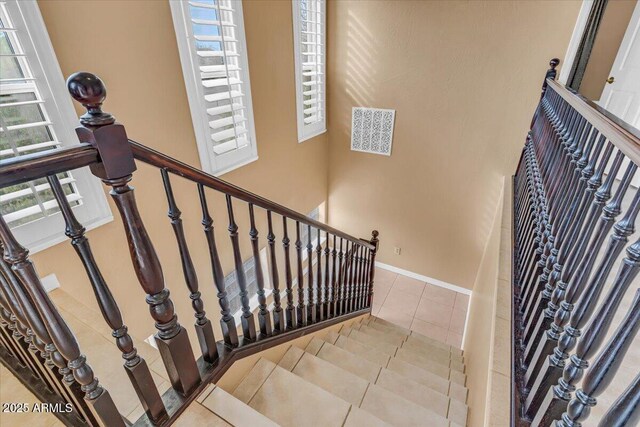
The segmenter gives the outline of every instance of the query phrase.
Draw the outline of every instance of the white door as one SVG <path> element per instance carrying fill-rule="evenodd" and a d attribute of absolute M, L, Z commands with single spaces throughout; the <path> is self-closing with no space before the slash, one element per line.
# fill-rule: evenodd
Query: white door
<path fill-rule="evenodd" d="M 640 130 L 640 2 L 638 2 L 622 41 L 610 74 L 614 82 L 606 84 L 598 104 L 619 118 L 636 128 Z M 631 184 L 637 188 L 640 184 L 640 172 L 637 171 Z M 618 178 L 620 178 L 627 165 L 626 160 L 621 169 Z"/>

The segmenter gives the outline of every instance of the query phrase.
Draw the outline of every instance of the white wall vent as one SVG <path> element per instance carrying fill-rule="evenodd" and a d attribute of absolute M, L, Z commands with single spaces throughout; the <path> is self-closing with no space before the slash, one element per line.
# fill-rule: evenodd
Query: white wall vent
<path fill-rule="evenodd" d="M 395 110 L 358 107 L 353 107 L 352 112 L 352 122 L 351 145 L 351 150 L 390 156 L 393 136 L 393 131 L 395 116 Z"/>

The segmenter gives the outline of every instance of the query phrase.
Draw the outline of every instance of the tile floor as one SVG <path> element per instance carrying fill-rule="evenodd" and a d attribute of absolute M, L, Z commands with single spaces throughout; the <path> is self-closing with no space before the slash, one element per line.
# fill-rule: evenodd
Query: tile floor
<path fill-rule="evenodd" d="M 457 347 L 461 349 L 464 330 L 470 296 L 376 267 L 372 314 L 385 320 Z"/>

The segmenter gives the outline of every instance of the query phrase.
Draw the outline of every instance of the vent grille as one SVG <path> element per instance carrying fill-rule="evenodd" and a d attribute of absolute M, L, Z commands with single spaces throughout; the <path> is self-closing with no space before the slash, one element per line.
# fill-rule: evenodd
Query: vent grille
<path fill-rule="evenodd" d="M 393 131 L 395 116 L 395 110 L 357 107 L 353 107 L 352 112 L 352 123 L 351 146 L 351 150 L 390 156 L 393 136 Z"/>

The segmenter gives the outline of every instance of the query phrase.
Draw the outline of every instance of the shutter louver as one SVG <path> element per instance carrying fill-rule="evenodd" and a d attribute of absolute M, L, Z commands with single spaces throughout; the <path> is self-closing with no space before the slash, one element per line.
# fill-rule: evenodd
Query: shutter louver
<path fill-rule="evenodd" d="M 325 45 L 326 33 L 325 0 L 293 0 L 295 49 L 296 53 L 296 77 L 298 100 L 298 124 L 299 142 L 326 131 Z"/>
<path fill-rule="evenodd" d="M 237 14 L 241 3 L 231 0 L 184 1 L 181 4 L 187 26 L 186 30 L 196 83 L 202 87 L 197 92 L 203 99 L 204 105 L 196 110 L 206 112 L 208 144 L 213 146 L 207 150 L 215 156 L 232 153 L 251 144 L 253 138 L 251 124 L 248 78 L 246 67 L 243 37 L 239 24 L 242 16 Z"/>
<path fill-rule="evenodd" d="M 0 78 L 0 161 L 14 157 L 52 149 L 62 145 L 57 137 L 56 126 L 60 125 L 51 121 L 46 109 L 48 105 L 43 99 L 39 85 L 47 85 L 47 81 L 39 81 L 32 75 L 30 63 L 32 59 L 24 52 L 21 41 L 28 40 L 30 35 L 21 29 L 12 28 L 12 20 L 5 3 L 0 3 L 0 59 L 2 72 Z M 12 228 L 49 216 L 59 210 L 46 178 L 0 189 L 0 212 L 5 220 Z M 72 175 L 67 172 L 58 175 L 71 206 L 80 205 L 82 198 L 79 193 Z"/>

